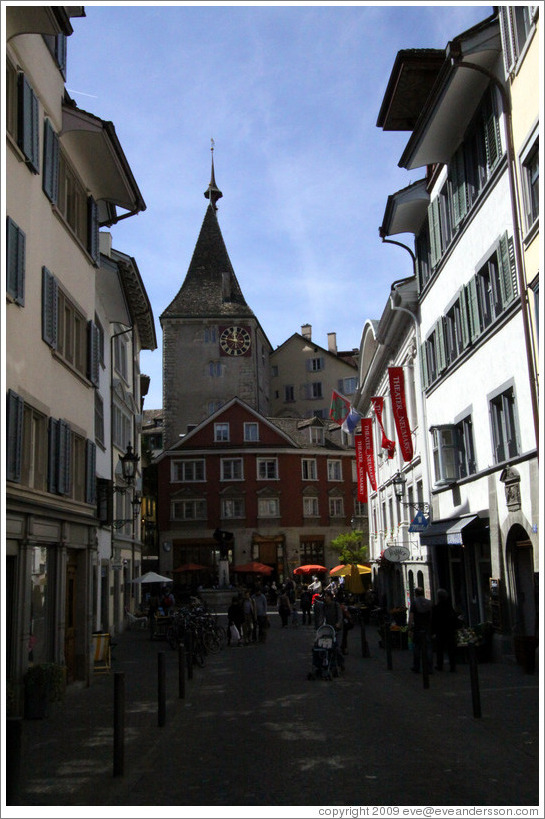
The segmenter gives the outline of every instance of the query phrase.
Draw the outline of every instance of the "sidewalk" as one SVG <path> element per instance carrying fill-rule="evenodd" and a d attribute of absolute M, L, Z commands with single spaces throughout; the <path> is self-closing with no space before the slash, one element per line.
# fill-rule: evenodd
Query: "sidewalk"
<path fill-rule="evenodd" d="M 331 681 L 307 681 L 314 631 L 308 627 L 283 629 L 273 613 L 266 644 L 226 649 L 207 658 L 205 668 L 194 668 L 193 679 L 185 681 L 185 698 L 178 697 L 178 654 L 161 641 L 150 641 L 148 632 L 126 632 L 117 638 L 112 670 L 124 672 L 126 693 L 124 776 L 113 777 L 113 674 L 95 677 L 90 688 L 69 687 L 65 700 L 46 720 L 24 721 L 21 806 L 94 806 L 102 805 L 165 806 L 470 805 L 535 806 L 539 804 L 539 672 L 528 676 L 516 664 L 494 663 L 478 665 L 482 717 L 474 718 L 468 665 L 460 665 L 457 674 L 435 672 L 425 690 L 420 676 L 411 673 L 409 652 L 393 651 L 393 670 L 387 670 L 385 652 L 379 648 L 374 628 L 367 628 L 371 657 L 362 658 L 359 628 L 350 633 L 345 676 Z M 164 652 L 167 680 L 166 725 L 158 727 L 158 652 Z M 41 816 L 43 812 L 8 808 L 1 816 Z M 96 811 L 79 811 L 78 816 L 96 816 Z"/>

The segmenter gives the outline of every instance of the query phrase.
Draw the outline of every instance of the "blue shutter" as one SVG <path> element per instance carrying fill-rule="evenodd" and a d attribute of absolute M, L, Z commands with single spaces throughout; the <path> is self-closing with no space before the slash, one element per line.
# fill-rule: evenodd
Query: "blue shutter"
<path fill-rule="evenodd" d="M 99 237 L 98 214 L 98 209 L 96 201 L 90 196 L 88 199 L 88 227 L 87 248 L 94 262 L 97 263 L 99 254 Z"/>
<path fill-rule="evenodd" d="M 86 442 L 86 471 L 85 494 L 85 501 L 89 504 L 96 504 L 96 445 L 91 440 L 87 439 Z"/>
<path fill-rule="evenodd" d="M 53 418 L 49 418 L 48 443 L 48 491 L 51 493 L 57 493 L 58 458 L 59 421 Z"/>
<path fill-rule="evenodd" d="M 42 269 L 42 338 L 53 349 L 57 349 L 58 309 L 58 284 L 54 275 L 44 266 Z"/>
<path fill-rule="evenodd" d="M 30 84 L 24 74 L 20 72 L 19 77 L 19 111 L 18 134 L 18 144 L 24 155 L 27 160 L 28 165 L 37 173 L 39 172 L 39 134 L 38 130 L 39 126 L 39 113 L 38 100 Z"/>
<path fill-rule="evenodd" d="M 91 319 L 88 323 L 88 344 L 87 348 L 88 352 L 87 372 L 87 376 L 94 386 L 98 387 L 99 383 L 99 331 L 97 326 Z"/>
<path fill-rule="evenodd" d="M 7 395 L 6 450 L 7 457 L 6 472 L 6 476 L 7 480 L 19 482 L 21 478 L 22 445 L 23 431 L 23 421 L 24 403 L 23 399 L 10 389 Z"/>
<path fill-rule="evenodd" d="M 8 293 L 18 305 L 24 306 L 25 275 L 26 238 L 25 233 L 7 216 L 7 267 L 6 288 Z"/>
<path fill-rule="evenodd" d="M 59 67 L 65 79 L 66 79 L 67 53 L 67 38 L 65 34 L 61 33 L 56 35 L 55 44 L 55 56 Z"/>
<path fill-rule="evenodd" d="M 70 494 L 71 486 L 71 430 L 69 425 L 65 420 L 60 420 L 58 434 L 58 460 L 57 493 L 66 495 Z"/>
<path fill-rule="evenodd" d="M 49 120 L 45 118 L 44 125 L 44 140 L 43 163 L 43 189 L 48 198 L 53 204 L 57 204 L 58 198 L 59 153 L 59 147 L 58 138 Z"/>

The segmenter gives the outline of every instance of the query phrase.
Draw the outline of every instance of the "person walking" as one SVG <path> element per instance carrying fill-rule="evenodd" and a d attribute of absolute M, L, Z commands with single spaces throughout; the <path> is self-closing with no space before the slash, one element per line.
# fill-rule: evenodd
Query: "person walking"
<path fill-rule="evenodd" d="M 284 628 L 288 626 L 288 622 L 291 612 L 291 606 L 288 592 L 283 586 L 280 593 L 278 597 L 278 610 L 281 620 L 281 627 Z"/>
<path fill-rule="evenodd" d="M 432 617 L 431 632 L 435 637 L 436 663 L 435 668 L 439 671 L 443 671 L 444 656 L 446 650 L 449 662 L 449 668 L 451 672 L 456 672 L 456 633 L 459 623 L 458 615 L 452 605 L 448 592 L 444 589 L 439 589 L 437 593 L 437 601 L 432 610 Z"/>
<path fill-rule="evenodd" d="M 300 596 L 300 605 L 302 617 L 302 624 L 311 624 L 311 611 L 312 595 L 309 590 L 307 585 L 305 585 L 302 590 Z"/>
<path fill-rule="evenodd" d="M 415 673 L 420 673 L 420 664 L 424 646 L 426 650 L 425 655 L 428 673 L 432 674 L 433 658 L 431 634 L 432 601 L 424 596 L 424 589 L 417 586 L 414 590 L 414 598 L 410 608 L 409 617 L 409 630 L 412 634 L 413 648 L 413 664 L 411 670 Z"/>
<path fill-rule="evenodd" d="M 227 645 L 230 646 L 233 639 L 238 647 L 242 644 L 242 627 L 244 620 L 244 616 L 242 610 L 241 599 L 239 595 L 234 595 L 227 612 L 228 621 L 227 638 Z M 231 626 L 236 626 L 236 631 L 233 636 Z M 238 632 L 238 638 L 235 636 Z"/>
<path fill-rule="evenodd" d="M 242 605 L 242 609 L 244 618 L 243 623 L 243 645 L 249 645 L 252 641 L 254 631 L 255 617 L 255 604 L 248 590 L 244 592 Z"/>
<path fill-rule="evenodd" d="M 264 643 L 266 639 L 267 627 L 267 599 L 261 587 L 259 585 L 252 598 L 254 603 L 256 620 L 257 620 L 258 634 L 258 638 L 259 642 Z"/>

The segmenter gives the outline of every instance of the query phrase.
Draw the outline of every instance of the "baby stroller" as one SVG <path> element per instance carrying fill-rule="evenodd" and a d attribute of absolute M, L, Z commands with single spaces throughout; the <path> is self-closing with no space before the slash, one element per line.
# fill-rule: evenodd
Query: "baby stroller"
<path fill-rule="evenodd" d="M 339 675 L 339 660 L 336 633 L 334 627 L 323 623 L 316 631 L 314 644 L 312 651 L 312 670 L 307 674 L 307 679 L 311 680 L 319 678 L 329 680 Z"/>

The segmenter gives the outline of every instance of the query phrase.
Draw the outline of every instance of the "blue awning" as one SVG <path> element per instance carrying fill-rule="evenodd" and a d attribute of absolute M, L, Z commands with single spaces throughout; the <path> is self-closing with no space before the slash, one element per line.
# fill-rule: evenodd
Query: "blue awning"
<path fill-rule="evenodd" d="M 430 524 L 425 531 L 420 533 L 421 542 L 426 546 L 437 545 L 463 545 L 464 541 L 464 532 L 466 536 L 470 533 L 485 531 L 485 525 L 482 518 L 477 515 L 469 515 L 464 517 L 452 518 Z"/>

